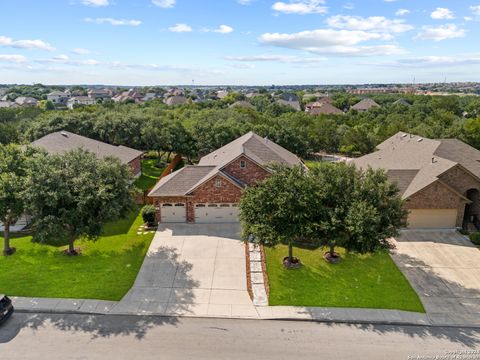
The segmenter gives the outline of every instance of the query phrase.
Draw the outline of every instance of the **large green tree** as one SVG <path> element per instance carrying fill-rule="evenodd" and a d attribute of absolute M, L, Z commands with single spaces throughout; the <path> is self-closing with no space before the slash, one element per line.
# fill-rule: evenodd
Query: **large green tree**
<path fill-rule="evenodd" d="M 352 165 L 323 163 L 308 174 L 314 181 L 316 201 L 311 205 L 315 207 L 311 221 L 314 231 L 314 239 L 321 245 L 330 247 L 326 258 L 333 260 L 337 258 L 334 247 L 341 246 L 349 250 L 365 253 L 388 247 L 388 238 L 396 236 L 400 228 L 405 225 L 406 213 L 396 185 L 390 183 L 385 171 L 369 169 L 363 172 Z"/>
<path fill-rule="evenodd" d="M 38 155 L 32 160 L 26 185 L 25 199 L 32 217 L 35 230 L 33 241 L 46 242 L 56 238 L 69 240 L 68 254 L 73 255 L 77 253 L 74 247 L 74 241 L 79 238 L 96 239 L 101 235 L 102 228 L 105 223 L 121 217 L 132 207 L 132 175 L 130 169 L 114 158 L 97 159 L 94 154 L 82 150 L 78 150 L 59 155 Z"/>
<path fill-rule="evenodd" d="M 19 218 L 24 212 L 24 206 L 25 202 L 23 196 L 23 192 L 25 188 L 27 167 L 27 153 L 19 147 L 14 145 L 0 145 L 0 221 L 4 227 L 4 244 L 3 255 L 10 255 L 14 253 L 15 249 L 10 246 L 10 226 L 16 223 Z"/>
<path fill-rule="evenodd" d="M 293 256 L 293 246 L 295 242 L 307 236 L 310 228 L 309 224 L 311 217 L 311 206 L 313 193 L 310 188 L 311 183 L 305 175 L 306 170 L 299 166 L 294 168 L 276 167 L 269 178 L 255 186 L 247 188 L 240 202 L 240 217 L 242 224 L 244 238 L 262 245 L 273 246 L 280 243 L 288 245 L 289 251 L 286 261 L 286 265 L 296 264 L 296 260 Z"/>

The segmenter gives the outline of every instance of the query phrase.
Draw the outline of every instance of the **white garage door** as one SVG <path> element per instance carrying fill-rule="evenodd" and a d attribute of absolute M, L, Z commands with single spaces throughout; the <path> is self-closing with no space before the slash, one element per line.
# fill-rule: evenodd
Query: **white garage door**
<path fill-rule="evenodd" d="M 195 204 L 195 223 L 233 223 L 238 222 L 238 208 L 237 204 Z"/>
<path fill-rule="evenodd" d="M 161 205 L 161 223 L 186 223 L 186 205 L 182 203 L 166 203 Z"/>
<path fill-rule="evenodd" d="M 457 211 L 456 209 L 414 209 L 416 210 L 411 210 L 408 219 L 408 227 L 414 229 L 450 229 L 456 227 Z"/>

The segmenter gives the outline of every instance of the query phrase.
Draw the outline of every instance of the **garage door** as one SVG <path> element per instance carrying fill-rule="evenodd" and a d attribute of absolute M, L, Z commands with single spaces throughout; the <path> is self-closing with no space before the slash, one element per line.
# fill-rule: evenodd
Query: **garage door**
<path fill-rule="evenodd" d="M 186 205 L 183 203 L 166 203 L 161 205 L 161 223 L 186 223 Z"/>
<path fill-rule="evenodd" d="M 195 223 L 233 223 L 238 222 L 238 208 L 237 204 L 223 204 L 195 204 Z"/>
<path fill-rule="evenodd" d="M 450 229 L 456 227 L 457 211 L 456 209 L 416 209 L 410 211 L 408 220 L 409 224 L 408 227 L 414 229 Z"/>

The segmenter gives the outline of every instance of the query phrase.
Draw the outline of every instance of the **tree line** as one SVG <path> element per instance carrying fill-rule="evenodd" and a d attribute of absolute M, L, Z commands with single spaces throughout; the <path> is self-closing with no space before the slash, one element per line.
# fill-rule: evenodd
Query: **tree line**
<path fill-rule="evenodd" d="M 248 100 L 255 108 L 229 107 L 231 103 L 244 97 L 230 95 L 226 100 L 213 100 L 168 107 L 159 100 L 150 101 L 143 104 L 104 104 L 65 111 L 48 111 L 37 108 L 27 109 L 0 109 L 0 143 L 28 143 L 51 132 L 65 130 L 116 145 L 123 145 L 142 150 L 155 150 L 160 157 L 172 152 L 182 154 L 190 159 L 211 152 L 249 131 L 253 131 L 276 142 L 301 157 L 308 157 L 320 152 L 339 153 L 354 156 L 362 155 L 373 151 L 376 145 L 399 131 L 404 131 L 431 138 L 458 138 L 480 150 L 480 97 L 400 95 L 380 95 L 371 97 L 382 106 L 366 112 L 347 111 L 345 115 L 330 115 L 312 116 L 303 112 L 296 112 L 287 106 L 275 103 L 269 94 L 258 95 Z M 345 110 L 361 99 L 357 96 L 338 92 L 332 96 L 334 106 Z M 412 106 L 394 103 L 400 98 L 407 100 Z"/>

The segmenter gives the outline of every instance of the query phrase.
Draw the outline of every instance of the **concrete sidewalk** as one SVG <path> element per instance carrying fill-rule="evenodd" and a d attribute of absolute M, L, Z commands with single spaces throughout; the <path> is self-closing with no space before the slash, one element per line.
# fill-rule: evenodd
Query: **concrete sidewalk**
<path fill-rule="evenodd" d="M 348 323 L 383 324 L 440 326 L 480 327 L 480 319 L 474 318 L 468 320 L 447 318 L 443 319 L 425 314 L 394 310 L 368 309 L 299 307 L 285 306 L 254 306 L 255 313 L 243 314 L 230 313 L 230 315 L 224 314 L 217 314 L 213 315 L 203 312 L 200 308 L 183 309 L 168 312 L 164 309 L 155 310 L 145 310 L 140 306 L 137 310 L 127 311 L 118 302 L 94 300 L 70 299 L 56 299 L 12 297 L 17 312 L 40 313 L 89 314 L 102 315 L 142 315 L 213 318 L 283 320 L 305 320 L 323 322 Z"/>

